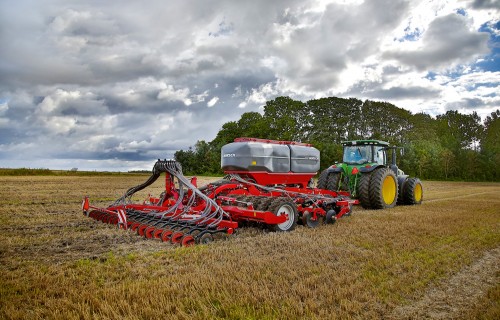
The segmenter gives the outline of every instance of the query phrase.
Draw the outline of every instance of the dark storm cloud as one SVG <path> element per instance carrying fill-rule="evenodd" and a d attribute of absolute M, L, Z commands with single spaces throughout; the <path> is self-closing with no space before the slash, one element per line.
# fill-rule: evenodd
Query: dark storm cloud
<path fill-rule="evenodd" d="M 485 103 L 482 99 L 474 98 L 465 98 L 458 101 L 450 102 L 445 105 L 445 109 L 447 110 L 451 110 L 464 109 L 472 110 L 476 109 L 485 105 Z"/>
<path fill-rule="evenodd" d="M 500 1 L 498 0 L 474 0 L 472 4 L 472 7 L 476 9 L 497 9 L 497 11 L 500 7 Z"/>
<path fill-rule="evenodd" d="M 446 16 L 437 18 L 429 24 L 429 29 L 423 34 L 422 43 L 422 49 L 391 52 L 386 53 L 387 57 L 394 58 L 406 65 L 412 66 L 420 70 L 425 70 L 435 68 L 449 67 L 453 63 L 458 63 L 469 60 L 475 57 L 479 57 L 489 52 L 487 43 L 489 36 L 487 33 L 473 32 L 467 26 L 466 18 L 458 14 L 450 14 Z"/>
<path fill-rule="evenodd" d="M 388 88 L 383 87 L 385 82 L 371 81 L 365 81 L 359 83 L 348 91 L 345 96 L 354 97 L 363 95 L 368 98 L 378 100 L 376 99 L 386 100 L 391 99 L 396 101 L 400 100 L 421 98 L 423 97 L 429 99 L 439 97 L 440 91 L 436 89 L 414 85 L 407 85 L 405 86 L 401 85 Z M 395 74 L 399 73 L 395 69 L 389 68 L 390 71 Z"/>
<path fill-rule="evenodd" d="M 369 92 L 367 95 L 375 99 L 381 99 L 385 100 L 390 98 L 398 100 L 401 99 L 406 99 L 427 97 L 428 98 L 435 97 L 439 96 L 439 91 L 423 87 L 414 86 L 412 87 L 394 87 L 387 89 L 380 89 Z"/>

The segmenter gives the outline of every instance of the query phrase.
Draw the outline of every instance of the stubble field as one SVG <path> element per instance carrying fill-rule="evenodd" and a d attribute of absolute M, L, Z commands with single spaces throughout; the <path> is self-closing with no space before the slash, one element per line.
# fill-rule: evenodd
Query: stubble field
<path fill-rule="evenodd" d="M 64 319 L 154 319 L 334 319 L 339 318 L 378 319 L 500 319 L 500 183 L 424 182 L 424 204 L 374 212 L 356 206 L 352 216 L 343 218 L 335 224 L 309 230 L 301 226 L 291 233 L 273 233 L 257 228 L 245 228 L 235 235 L 208 245 L 180 248 L 154 240 L 146 240 L 130 232 L 116 229 L 83 216 L 80 209 L 81 196 L 88 195 L 94 205 L 108 205 L 130 187 L 146 180 L 147 175 L 128 175 L 104 176 L 60 176 L 0 177 L 0 318 L 11 319 L 59 318 Z M 163 181 L 157 181 L 152 187 L 133 197 L 138 200 L 145 198 L 147 193 L 160 194 Z M 200 184 L 211 179 L 203 178 Z"/>

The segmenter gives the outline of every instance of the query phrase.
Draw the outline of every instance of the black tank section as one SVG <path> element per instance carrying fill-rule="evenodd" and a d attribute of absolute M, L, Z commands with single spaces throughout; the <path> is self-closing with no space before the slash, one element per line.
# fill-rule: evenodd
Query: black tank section
<path fill-rule="evenodd" d="M 290 149 L 291 165 L 291 171 L 295 173 L 310 173 L 319 171 L 320 167 L 320 151 L 313 147 L 298 145 L 287 145 Z"/>
<path fill-rule="evenodd" d="M 290 171 L 290 149 L 285 145 L 257 142 L 235 142 L 223 146 L 221 150 L 221 166 L 224 171 L 261 171 L 281 173 Z"/>
<path fill-rule="evenodd" d="M 307 146 L 299 145 L 270 143 L 250 141 L 236 142 L 228 144 L 222 147 L 221 152 L 221 168 L 225 171 L 263 171 L 273 173 L 284 173 L 288 172 L 301 173 L 311 173 L 319 170 L 320 162 L 320 152 L 316 148 Z"/>

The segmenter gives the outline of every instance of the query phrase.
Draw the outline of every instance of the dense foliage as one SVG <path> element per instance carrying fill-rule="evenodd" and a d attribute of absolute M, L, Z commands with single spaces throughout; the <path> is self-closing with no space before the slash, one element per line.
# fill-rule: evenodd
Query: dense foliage
<path fill-rule="evenodd" d="M 294 100 L 288 97 L 279 97 L 266 103 L 263 115 L 257 112 L 245 112 L 239 120 L 225 123 L 212 142 L 198 141 L 193 148 L 176 152 L 175 157 L 183 166 L 185 174 L 220 174 L 220 150 L 222 146 L 233 141 L 236 137 L 249 137 L 306 142 L 311 143 L 321 151 L 321 170 L 342 159 L 341 141 L 357 139 L 377 139 L 387 141 L 395 145 L 404 147 L 405 151 L 404 155 L 399 157 L 398 164 L 408 174 L 425 179 L 500 181 L 500 111 L 496 110 L 482 123 L 477 113 L 463 114 L 456 111 L 449 111 L 434 118 L 424 113 L 415 114 L 386 102 L 364 101 L 352 98 L 348 99 L 332 97 L 303 102 Z"/>

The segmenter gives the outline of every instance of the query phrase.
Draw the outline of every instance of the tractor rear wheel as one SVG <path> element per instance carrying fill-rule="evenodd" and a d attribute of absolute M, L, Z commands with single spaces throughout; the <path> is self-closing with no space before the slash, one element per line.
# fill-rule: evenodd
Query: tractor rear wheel
<path fill-rule="evenodd" d="M 370 182 L 372 173 L 370 172 L 368 173 L 363 173 L 360 175 L 359 182 L 357 188 L 357 196 L 360 202 L 361 206 L 365 209 L 371 209 L 372 207 L 371 201 L 370 198 Z"/>
<path fill-rule="evenodd" d="M 331 172 L 327 178 L 327 180 L 326 189 L 331 191 L 335 191 L 335 192 L 340 190 L 340 186 L 341 174 L 340 172 Z"/>
<path fill-rule="evenodd" d="M 380 168 L 373 171 L 372 176 L 370 180 L 370 201 L 373 208 L 376 209 L 392 208 L 396 205 L 398 194 L 398 185 L 396 176 L 393 171 L 387 168 Z"/>
<path fill-rule="evenodd" d="M 317 186 L 318 189 L 326 189 L 327 185 L 327 181 L 328 179 L 329 173 L 327 169 L 326 169 L 322 171 L 318 179 Z"/>
<path fill-rule="evenodd" d="M 406 183 L 404 187 L 403 197 L 404 199 L 404 203 L 408 205 L 412 205 L 421 204 L 423 197 L 423 189 L 421 181 L 417 178 L 409 178 Z"/>
<path fill-rule="evenodd" d="M 404 189 L 406 184 L 408 180 L 408 177 L 406 176 L 401 176 L 397 178 L 398 182 L 398 194 L 397 205 L 403 205 L 405 204 L 404 195 Z"/>
<path fill-rule="evenodd" d="M 272 202 L 267 211 L 273 212 L 276 216 L 280 216 L 284 214 L 288 217 L 286 221 L 275 225 L 271 225 L 270 228 L 275 231 L 291 231 L 296 227 L 298 219 L 298 215 L 297 208 L 294 202 L 290 201 L 285 198 L 278 198 Z"/>

